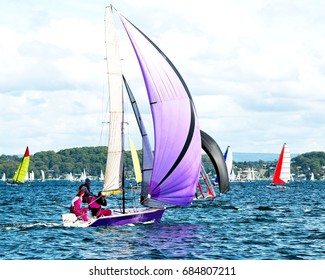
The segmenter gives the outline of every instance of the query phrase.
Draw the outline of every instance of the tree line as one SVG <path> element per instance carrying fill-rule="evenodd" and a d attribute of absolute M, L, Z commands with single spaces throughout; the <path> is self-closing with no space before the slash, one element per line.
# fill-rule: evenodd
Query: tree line
<path fill-rule="evenodd" d="M 46 151 L 38 152 L 30 156 L 30 161 L 29 172 L 34 171 L 35 178 L 41 178 L 41 169 L 45 172 L 47 178 L 51 177 L 56 178 L 65 176 L 71 172 L 73 175 L 80 174 L 85 169 L 87 174 L 94 176 L 99 176 L 101 171 L 105 170 L 107 154 L 107 146 L 99 146 L 97 147 L 85 147 L 64 149 L 57 152 L 51 151 Z M 325 158 L 325 152 L 308 152 L 300 155 L 292 159 L 291 169 L 292 173 L 301 173 L 308 174 L 313 171 L 317 180 L 324 176 Z M 261 160 L 254 162 L 234 162 L 234 166 L 235 170 L 244 170 L 248 168 L 253 168 L 256 170 L 266 170 L 265 178 L 270 176 L 276 165 L 277 161 L 265 162 Z M 12 178 L 21 160 L 20 156 L 0 155 L 0 177 L 4 172 L 8 178 Z M 125 166 L 125 173 L 126 177 L 134 177 L 132 160 L 130 151 L 126 151 L 124 156 Z M 215 174 L 214 167 L 206 154 L 202 154 L 202 162 L 208 174 Z M 142 152 L 140 149 L 138 152 L 140 163 L 141 163 Z"/>

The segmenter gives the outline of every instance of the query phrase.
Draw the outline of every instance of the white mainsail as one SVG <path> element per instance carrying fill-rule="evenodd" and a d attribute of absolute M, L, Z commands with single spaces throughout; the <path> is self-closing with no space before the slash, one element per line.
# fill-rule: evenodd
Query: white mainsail
<path fill-rule="evenodd" d="M 107 10 L 105 19 L 106 23 L 106 53 L 108 74 L 109 100 L 109 128 L 108 151 L 106 167 L 104 179 L 104 186 L 103 191 L 111 191 L 118 190 L 121 186 L 122 182 L 123 162 L 123 94 L 123 87 L 122 70 L 119 52 L 117 33 L 113 19 L 112 10 L 111 8 Z"/>

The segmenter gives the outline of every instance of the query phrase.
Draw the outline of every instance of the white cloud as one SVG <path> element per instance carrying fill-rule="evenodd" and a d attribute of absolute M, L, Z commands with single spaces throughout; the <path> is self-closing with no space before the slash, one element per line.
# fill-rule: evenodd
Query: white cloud
<path fill-rule="evenodd" d="M 111 1 L 119 11 L 151 37 L 174 63 L 186 81 L 193 96 L 199 116 L 201 128 L 215 138 L 223 150 L 230 144 L 235 152 L 278 152 L 284 142 L 288 143 L 293 153 L 301 153 L 316 150 L 325 150 L 324 135 L 325 71 L 325 21 L 322 14 L 325 4 L 321 1 L 262 1 L 258 0 L 200 1 L 145 0 L 140 1 Z M 103 0 L 93 3 L 86 1 L 47 1 L 22 1 L 14 0 L 4 4 L 0 12 L 0 50 L 2 54 L 0 62 L 0 97 L 2 108 L 0 126 L 11 137 L 2 137 L 0 144 L 0 154 L 22 153 L 25 146 L 29 145 L 32 153 L 43 150 L 57 150 L 70 147 L 105 144 L 100 135 L 106 101 L 104 97 L 106 88 L 104 56 L 104 9 L 107 3 Z M 125 45 L 125 35 L 121 37 L 123 66 L 130 84 L 142 107 L 146 106 L 142 113 L 149 124 L 150 118 L 143 83 L 140 79 L 139 67 L 129 45 Z M 133 134 L 136 130 L 129 127 Z"/>

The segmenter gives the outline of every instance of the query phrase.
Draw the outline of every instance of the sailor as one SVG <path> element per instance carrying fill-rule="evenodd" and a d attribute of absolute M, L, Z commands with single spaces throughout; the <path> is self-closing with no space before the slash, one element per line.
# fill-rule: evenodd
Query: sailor
<path fill-rule="evenodd" d="M 80 190 L 78 191 L 83 190 L 84 192 L 83 201 L 81 202 L 88 203 L 90 202 L 90 197 L 95 195 L 91 192 L 90 188 L 91 180 L 88 178 L 86 178 L 85 181 L 85 183 L 81 184 L 78 189 Z"/>
<path fill-rule="evenodd" d="M 89 208 L 90 209 L 93 216 L 96 217 L 108 216 L 112 215 L 112 211 L 109 209 L 102 209 L 101 205 L 102 206 L 107 206 L 107 203 L 106 196 L 100 191 L 97 196 L 92 196 L 90 197 Z"/>
<path fill-rule="evenodd" d="M 75 214 L 77 217 L 81 217 L 84 221 L 88 222 L 88 215 L 87 217 L 88 210 L 87 208 L 83 208 L 81 207 L 82 203 L 82 199 L 85 193 L 83 190 L 80 190 L 76 196 L 73 199 L 70 206 L 70 212 Z"/>

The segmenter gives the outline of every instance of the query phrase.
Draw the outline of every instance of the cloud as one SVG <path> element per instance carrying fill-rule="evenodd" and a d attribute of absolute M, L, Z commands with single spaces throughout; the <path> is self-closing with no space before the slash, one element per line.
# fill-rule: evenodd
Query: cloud
<path fill-rule="evenodd" d="M 187 83 L 194 100 L 202 129 L 215 138 L 223 150 L 230 144 L 235 152 L 278 152 L 284 142 L 288 143 L 293 153 L 300 153 L 315 150 L 324 150 L 324 124 L 325 52 L 325 21 L 322 13 L 325 4 L 321 1 L 262 1 L 258 0 L 200 1 L 145 0 L 138 2 L 126 0 L 112 2 L 118 10 L 147 34 L 173 62 Z M 92 3 L 88 1 L 34 1 L 25 2 L 16 0 L 4 4 L 0 12 L 0 49 L 2 56 L 0 63 L 0 95 L 2 107 L 0 126 L 13 137 L 0 139 L 0 154 L 20 153 L 28 143 L 32 153 L 42 150 L 56 150 L 77 146 L 94 146 L 105 143 L 101 137 L 105 134 L 102 122 L 106 119 L 105 111 L 107 107 L 107 85 L 104 43 L 104 7 L 108 4 L 102 0 Z M 144 86 L 135 57 L 120 24 L 117 24 L 119 29 L 124 72 L 137 99 L 144 119 L 150 125 L 150 112 Z M 139 136 L 131 136 L 139 149 Z M 137 130 L 130 125 L 128 129 L 133 135 Z"/>

